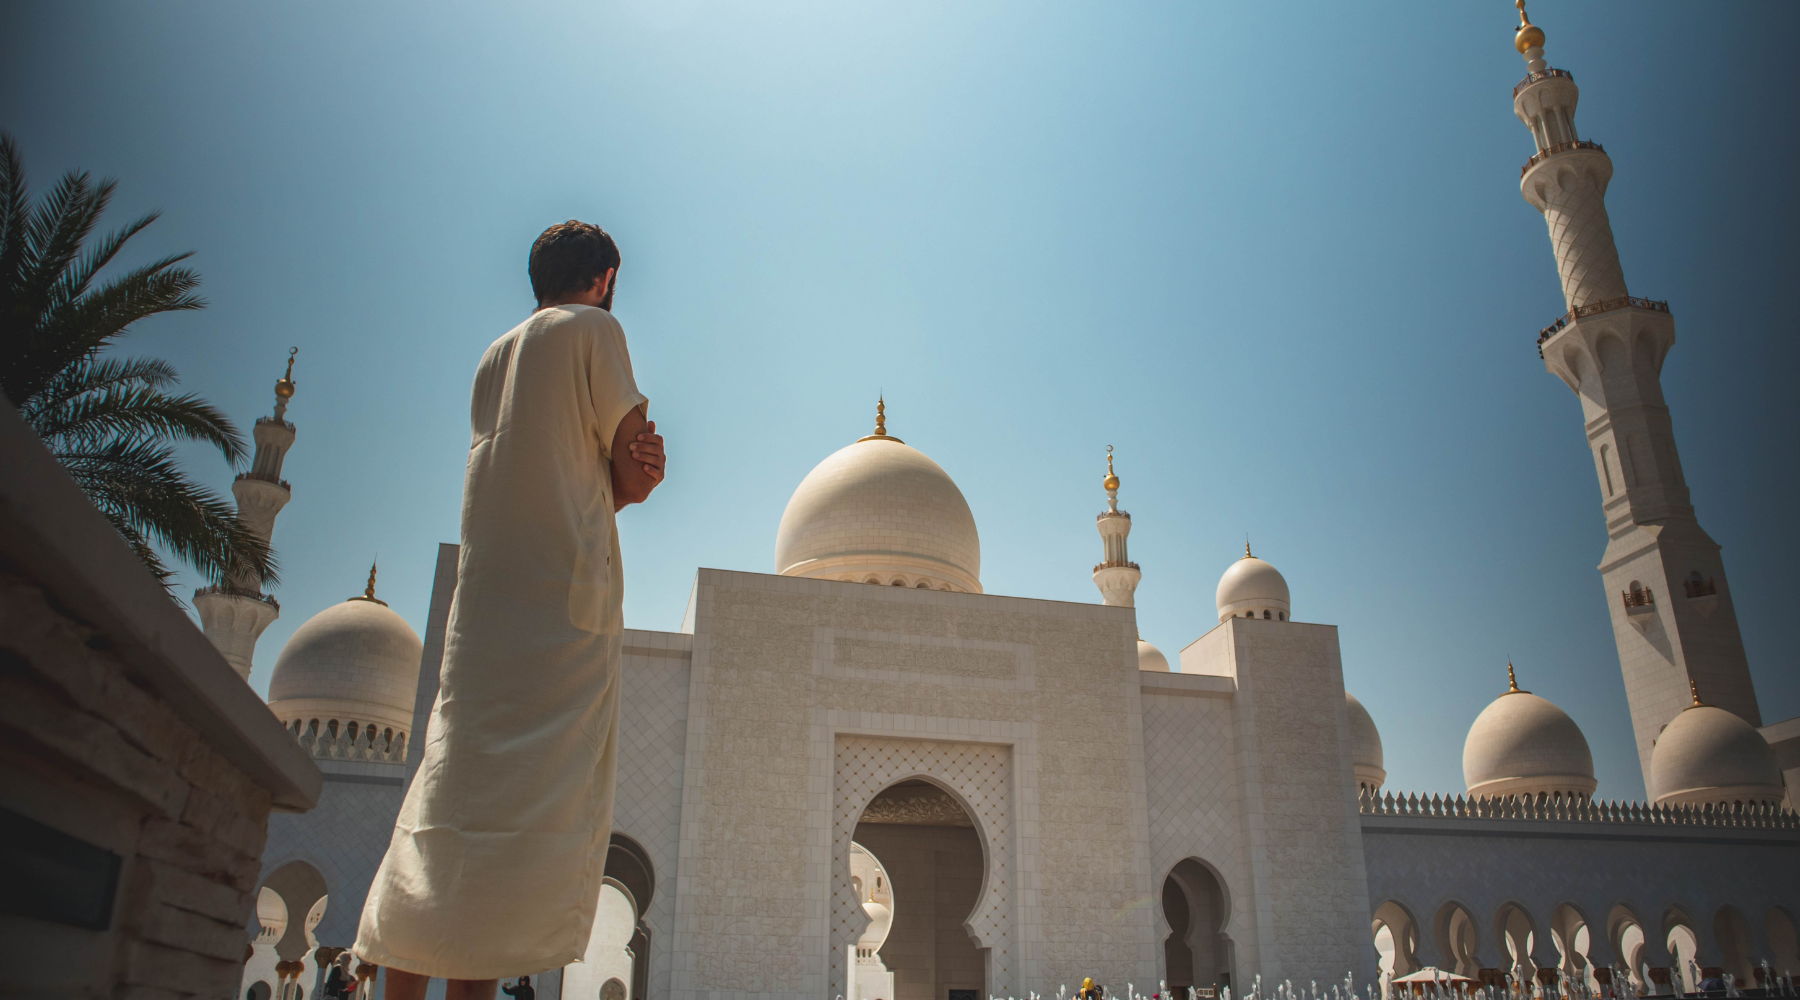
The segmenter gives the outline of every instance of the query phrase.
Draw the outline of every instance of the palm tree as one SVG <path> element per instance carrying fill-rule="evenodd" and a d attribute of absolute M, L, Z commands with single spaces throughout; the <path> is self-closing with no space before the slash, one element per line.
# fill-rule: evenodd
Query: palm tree
<path fill-rule="evenodd" d="M 14 138 L 0 133 L 0 389 L 159 580 L 168 586 L 173 573 L 150 544 L 155 541 L 217 584 L 234 573 L 274 583 L 275 563 L 266 543 L 237 518 L 233 504 L 188 477 L 174 460 L 173 445 L 187 440 L 210 444 L 234 465 L 247 454 L 243 436 L 217 408 L 192 394 L 173 395 L 167 390 L 179 380 L 173 368 L 162 360 L 102 358 L 101 353 L 140 319 L 160 313 L 201 309 L 198 274 L 178 265 L 192 253 L 164 256 L 97 285 L 95 279 L 130 239 L 159 218 L 153 211 L 84 249 L 116 186 L 110 179 L 92 185 L 86 172 L 70 172 L 34 207 L 29 205 L 24 169 Z"/>

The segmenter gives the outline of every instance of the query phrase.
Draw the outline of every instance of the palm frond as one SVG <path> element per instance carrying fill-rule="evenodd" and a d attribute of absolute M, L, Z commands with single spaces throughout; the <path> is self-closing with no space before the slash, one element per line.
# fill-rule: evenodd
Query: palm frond
<path fill-rule="evenodd" d="M 23 258 L 26 234 L 28 189 L 23 164 L 16 142 L 10 134 L 0 132 L 0 331 L 10 335 L 13 331 L 14 277 Z"/>
<path fill-rule="evenodd" d="M 32 411 L 28 417 L 39 436 L 54 447 L 89 446 L 114 438 L 189 440 L 213 445 L 234 466 L 248 455 L 244 438 L 222 411 L 191 394 L 172 396 L 152 387 L 116 386 L 101 391 L 86 393 L 49 409 Z"/>
<path fill-rule="evenodd" d="M 204 309 L 205 301 L 192 293 L 201 280 L 194 271 L 173 266 L 191 254 L 172 255 L 134 269 L 75 300 L 58 304 L 38 318 L 22 349 L 0 360 L 0 387 L 17 403 L 35 396 L 58 371 L 92 355 L 136 321 L 161 312 Z"/>
<path fill-rule="evenodd" d="M 83 244 L 96 225 L 116 186 L 116 181 L 106 180 L 91 186 L 87 172 L 71 171 L 60 179 L 54 189 L 39 204 L 27 224 L 26 254 L 19 272 L 18 304 L 30 309 L 47 300 L 50 291 L 79 254 Z"/>
<path fill-rule="evenodd" d="M 59 276 L 46 293 L 46 311 L 53 311 L 59 304 L 71 302 L 85 293 L 94 276 L 114 258 L 126 242 L 160 217 L 160 212 L 152 211 L 124 227 L 109 234 L 74 261 Z"/>
<path fill-rule="evenodd" d="M 135 386 L 159 388 L 179 382 L 179 377 L 171 365 L 159 359 L 141 359 L 84 359 L 58 372 L 46 386 L 20 407 L 22 416 L 35 426 L 36 414 L 47 412 L 86 393 L 108 390 L 120 386 Z"/>
<path fill-rule="evenodd" d="M 266 543 L 238 518 L 229 501 L 189 479 L 176 464 L 170 448 L 150 441 L 115 440 L 92 445 L 57 450 L 57 456 L 100 509 L 142 536 L 152 537 L 215 583 L 238 574 L 250 575 L 268 585 L 278 582 L 277 564 Z"/>

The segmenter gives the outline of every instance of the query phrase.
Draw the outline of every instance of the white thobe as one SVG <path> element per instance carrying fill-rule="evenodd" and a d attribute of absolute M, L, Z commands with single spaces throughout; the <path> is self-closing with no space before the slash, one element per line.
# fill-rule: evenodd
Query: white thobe
<path fill-rule="evenodd" d="M 365 906 L 354 952 L 376 965 L 437 977 L 484 980 L 560 967 L 584 956 L 600 892 L 611 825 L 619 706 L 622 576 L 614 519 L 610 450 L 615 429 L 631 407 L 648 405 L 636 386 L 622 329 L 607 311 L 581 305 L 542 309 L 490 346 L 481 360 L 472 394 L 472 443 L 466 471 L 458 583 L 449 618 L 439 687 L 421 760 Z"/>

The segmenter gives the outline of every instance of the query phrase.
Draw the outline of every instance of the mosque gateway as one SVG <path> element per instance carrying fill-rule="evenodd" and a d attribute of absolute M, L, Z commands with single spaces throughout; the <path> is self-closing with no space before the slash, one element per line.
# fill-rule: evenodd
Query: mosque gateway
<path fill-rule="evenodd" d="M 542 998 L 933 1000 L 1068 995 L 1087 977 L 1115 992 L 1255 990 L 1256 982 L 1381 985 L 1427 968 L 1475 980 L 1670 992 L 1716 974 L 1749 988 L 1800 971 L 1799 720 L 1762 725 L 1718 545 L 1700 528 L 1681 474 L 1659 372 L 1675 340 L 1667 304 L 1629 294 L 1603 201 L 1612 161 L 1575 130 L 1575 80 L 1545 61 L 1543 31 L 1523 22 L 1516 41 L 1529 69 L 1513 101 L 1534 142 L 1520 192 L 1545 217 L 1570 311 L 1539 338 L 1545 366 L 1573 390 L 1591 443 L 1607 531 L 1601 563 L 1649 801 L 1597 802 L 1591 749 L 1576 722 L 1530 688 L 1531 665 L 1494 666 L 1494 701 L 1471 722 L 1463 755 L 1465 788 L 1426 795 L 1389 791 L 1377 720 L 1404 721 L 1344 690 L 1337 626 L 1307 621 L 1278 568 L 1246 551 L 1222 572 L 1212 609 L 1195 608 L 1187 644 L 1163 651 L 1138 634 L 1133 599 L 1141 578 L 1109 453 L 1093 578 L 1101 602 L 1081 604 L 986 593 L 976 517 L 950 474 L 886 423 L 827 457 L 798 485 L 775 532 L 772 573 L 700 569 L 679 632 L 626 631 L 617 805 L 598 917 L 584 961 L 559 970 L 528 969 Z M 318 762 L 327 784 L 315 811 L 272 817 L 243 995 L 265 1000 L 294 978 L 312 995 L 320 962 L 349 943 L 424 741 L 456 582 L 457 546 L 442 545 L 423 639 L 378 597 L 373 569 L 361 594 L 313 614 L 279 654 L 268 706 Z M 280 460 L 296 436 L 284 413 L 294 390 L 290 367 L 238 500 L 266 536 L 288 495 Z M 247 584 L 197 595 L 208 634 L 242 671 L 277 606 Z"/>

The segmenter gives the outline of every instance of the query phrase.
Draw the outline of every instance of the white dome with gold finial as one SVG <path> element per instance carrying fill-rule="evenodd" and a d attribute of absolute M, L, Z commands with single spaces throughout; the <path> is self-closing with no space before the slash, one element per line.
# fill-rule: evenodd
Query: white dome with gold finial
<path fill-rule="evenodd" d="M 403 733 L 411 729 L 422 650 L 420 637 L 402 617 L 374 596 L 375 570 L 372 566 L 365 593 L 325 609 L 300 626 L 286 642 L 277 660 L 269 688 L 269 709 L 289 728 L 298 721 L 304 732 L 315 719 L 323 730 L 335 719 L 340 733 L 350 724 Z"/>
<path fill-rule="evenodd" d="M 1518 688 L 1511 663 L 1508 667 L 1509 689 L 1482 711 L 1471 726 L 1465 742 L 1463 762 L 1467 794 L 1473 798 L 1589 797 L 1597 787 L 1590 748 L 1578 725 L 1564 711 L 1546 699 Z"/>
<path fill-rule="evenodd" d="M 1658 805 L 1712 805 L 1746 803 L 1781 803 L 1786 793 L 1783 775 L 1773 748 L 1756 728 L 1733 712 L 1701 702 L 1697 688 L 1690 679 L 1694 702 L 1666 725 L 1652 747 L 1650 793 Z"/>
<path fill-rule="evenodd" d="M 804 478 L 790 499 L 779 526 L 774 569 L 782 575 L 981 594 L 979 537 L 971 510 L 956 483 L 932 459 L 886 432 L 884 399 L 878 403 L 876 431 L 827 457 Z"/>
<path fill-rule="evenodd" d="M 1247 617 L 1287 621 L 1291 611 L 1289 590 L 1284 577 L 1274 566 L 1251 554 L 1250 545 L 1246 543 L 1244 556 L 1235 561 L 1222 576 L 1216 591 L 1216 608 L 1219 622 L 1231 617 Z"/>

